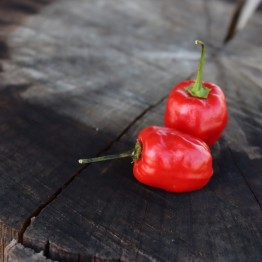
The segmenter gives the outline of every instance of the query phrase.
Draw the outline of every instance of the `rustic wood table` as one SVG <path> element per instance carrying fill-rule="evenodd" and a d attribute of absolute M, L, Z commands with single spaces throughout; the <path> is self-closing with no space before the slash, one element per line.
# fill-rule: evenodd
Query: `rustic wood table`
<path fill-rule="evenodd" d="M 207 0 L 182 1 L 178 0 L 85 0 L 40 0 L 1 0 L 0 5 L 0 178 L 0 261 L 137 261 L 262 261 L 262 68 L 262 29 L 261 10 L 255 13 L 244 30 L 238 33 L 226 46 L 222 44 L 234 7 L 231 1 Z M 133 147 L 139 130 L 149 125 L 163 125 L 163 115 L 167 94 L 178 81 L 195 77 L 200 51 L 199 47 L 194 45 L 194 39 L 202 39 L 207 45 L 204 79 L 219 84 L 226 94 L 229 111 L 229 123 L 221 139 L 212 147 L 214 176 L 206 187 L 198 191 L 180 194 L 169 193 L 142 185 L 133 178 L 131 159 L 125 159 L 89 165 L 83 168 L 77 163 L 78 157 L 89 157 L 126 151 Z"/>

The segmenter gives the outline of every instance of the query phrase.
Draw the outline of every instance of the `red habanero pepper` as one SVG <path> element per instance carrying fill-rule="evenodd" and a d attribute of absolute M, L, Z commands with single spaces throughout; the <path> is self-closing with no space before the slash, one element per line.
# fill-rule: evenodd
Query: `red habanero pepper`
<path fill-rule="evenodd" d="M 173 88 L 168 97 L 166 107 L 164 118 L 165 126 L 178 130 L 196 137 L 206 142 L 210 146 L 216 142 L 220 137 L 227 124 L 228 116 L 226 101 L 224 94 L 220 87 L 213 83 L 209 82 L 202 82 L 202 75 L 204 60 L 205 44 L 197 39 L 195 43 L 201 45 L 201 54 L 197 76 L 196 81 L 188 80 L 181 82 Z"/>
<path fill-rule="evenodd" d="M 162 189 L 171 192 L 184 192 L 197 190 L 205 186 L 213 175 L 212 162 L 212 158 L 209 147 L 205 143 L 198 139 L 170 128 L 154 126 L 149 126 L 141 131 L 138 136 L 137 142 L 133 151 L 129 151 L 125 153 L 90 159 L 80 159 L 78 163 L 83 164 L 107 160 L 123 157 L 132 157 L 134 162 L 133 173 L 136 179 L 140 182 L 146 185 Z"/>

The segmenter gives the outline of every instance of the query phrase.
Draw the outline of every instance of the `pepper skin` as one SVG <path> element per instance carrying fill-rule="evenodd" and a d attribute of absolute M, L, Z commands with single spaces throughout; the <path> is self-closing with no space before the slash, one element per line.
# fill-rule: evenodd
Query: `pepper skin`
<path fill-rule="evenodd" d="M 202 78 L 204 62 L 205 46 L 203 42 L 196 40 L 195 43 L 201 46 L 201 53 L 196 81 L 188 80 L 180 83 L 172 89 L 168 97 L 166 107 L 164 118 L 165 126 L 187 133 L 204 141 L 210 146 L 218 140 L 226 126 L 228 118 L 228 114 L 227 110 L 226 101 L 224 94 L 220 87 L 210 82 L 202 82 Z"/>
<path fill-rule="evenodd" d="M 184 192 L 197 190 L 205 186 L 209 181 L 213 174 L 212 163 L 212 158 L 209 147 L 205 143 L 194 137 L 166 127 L 150 126 L 141 131 L 138 136 L 138 145 L 140 146 L 139 155 L 134 162 L 133 171 L 135 178 L 139 181 L 144 184 L 171 192 Z"/>
<path fill-rule="evenodd" d="M 188 80 L 180 83 L 172 89 L 168 97 L 164 118 L 165 126 L 178 130 L 196 137 L 206 142 L 210 146 L 216 142 L 220 137 L 227 123 L 228 115 L 225 97 L 219 86 L 209 82 L 202 82 L 202 84 L 210 90 L 207 98 L 199 98 L 193 96 L 185 89 L 196 81 Z"/>

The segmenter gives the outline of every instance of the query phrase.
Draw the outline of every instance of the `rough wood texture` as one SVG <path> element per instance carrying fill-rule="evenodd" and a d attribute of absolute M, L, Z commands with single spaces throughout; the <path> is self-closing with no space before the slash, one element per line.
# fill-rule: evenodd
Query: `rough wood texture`
<path fill-rule="evenodd" d="M 223 1 L 136 0 L 44 1 L 20 1 L 1 2 L 1 12 L 9 10 L 21 16 L 0 17 L 0 46 L 1 72 L 0 96 L 0 261 L 4 259 L 4 248 L 13 239 L 53 260 L 70 261 L 112 260 L 137 261 L 261 261 L 262 257 L 262 189 L 261 173 L 262 143 L 262 132 L 261 25 L 259 14 L 255 14 L 245 29 L 227 46 L 221 46 L 234 6 Z M 79 157 L 100 155 L 128 150 L 133 146 L 139 130 L 148 125 L 162 125 L 165 99 L 172 86 L 181 80 L 195 76 L 200 49 L 193 44 L 195 39 L 200 39 L 207 43 L 207 57 L 204 78 L 220 85 L 225 91 L 229 108 L 229 124 L 222 138 L 212 149 L 215 173 L 213 179 L 203 190 L 185 194 L 171 194 L 141 185 L 133 177 L 130 159 L 90 165 L 81 169 L 76 162 Z M 16 252 L 18 261 L 24 254 Z"/>
<path fill-rule="evenodd" d="M 22 247 L 24 246 L 20 244 L 19 244 L 14 240 L 12 240 L 9 245 L 5 248 L 5 261 L 8 262 L 50 262 L 53 260 L 47 259 L 47 258 L 43 256 L 42 252 L 38 253 L 36 253 L 31 249 Z"/>

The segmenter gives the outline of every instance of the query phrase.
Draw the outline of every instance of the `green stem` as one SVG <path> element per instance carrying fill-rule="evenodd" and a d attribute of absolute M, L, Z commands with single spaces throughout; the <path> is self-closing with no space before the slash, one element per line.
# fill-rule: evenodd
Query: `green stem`
<path fill-rule="evenodd" d="M 210 91 L 209 89 L 202 84 L 202 79 L 204 63 L 205 49 L 205 44 L 201 41 L 196 39 L 195 44 L 200 45 L 201 45 L 201 54 L 199 63 L 197 76 L 195 82 L 195 83 L 185 89 L 192 95 L 192 96 L 202 98 L 207 98 Z"/>
<path fill-rule="evenodd" d="M 134 149 L 129 151 L 118 154 L 103 156 L 86 159 L 80 159 L 78 160 L 79 164 L 87 164 L 91 163 L 104 161 L 116 159 L 130 157 L 135 161 L 139 159 L 141 155 L 142 151 L 142 145 L 137 140 L 137 142 Z"/>
<path fill-rule="evenodd" d="M 80 159 L 77 161 L 81 164 L 85 164 L 104 161 L 115 159 L 121 158 L 132 157 L 132 151 L 128 151 L 123 153 L 117 154 L 104 156 L 91 158 L 87 159 Z"/>

